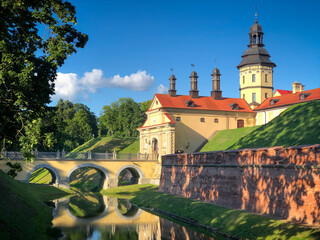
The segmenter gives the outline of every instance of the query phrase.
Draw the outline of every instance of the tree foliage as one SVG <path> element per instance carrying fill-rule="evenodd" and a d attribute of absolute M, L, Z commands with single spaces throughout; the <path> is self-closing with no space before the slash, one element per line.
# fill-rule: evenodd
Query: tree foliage
<path fill-rule="evenodd" d="M 129 98 L 120 98 L 118 101 L 114 102 L 109 106 L 107 105 L 103 107 L 99 121 L 99 127 L 100 135 L 114 136 L 121 137 L 134 137 L 138 136 L 137 128 L 141 126 L 145 119 L 144 111 L 149 107 L 151 101 L 147 101 L 142 103 L 136 103 L 133 99 Z"/>
<path fill-rule="evenodd" d="M 20 144 L 24 151 L 30 151 L 34 145 L 39 144 L 39 135 L 44 124 L 39 119 L 43 118 L 47 112 L 46 106 L 50 101 L 50 97 L 54 92 L 54 83 L 58 67 L 62 65 L 68 56 L 76 52 L 76 48 L 80 48 L 84 47 L 88 39 L 87 35 L 80 32 L 75 29 L 76 20 L 75 13 L 75 8 L 69 2 L 61 0 L 2 0 L 0 7 L 0 123 L 0 142 L 4 145 L 5 143 L 12 144 L 20 138 Z M 46 135 L 43 140 L 48 144 L 52 144 L 52 136 Z"/>
<path fill-rule="evenodd" d="M 98 131 L 97 120 L 94 114 L 86 105 L 78 103 L 74 104 L 68 100 L 64 101 L 60 99 L 57 104 L 55 108 L 55 123 L 56 127 L 55 136 L 58 142 L 55 147 L 56 148 L 62 150 L 70 151 L 97 135 Z"/>

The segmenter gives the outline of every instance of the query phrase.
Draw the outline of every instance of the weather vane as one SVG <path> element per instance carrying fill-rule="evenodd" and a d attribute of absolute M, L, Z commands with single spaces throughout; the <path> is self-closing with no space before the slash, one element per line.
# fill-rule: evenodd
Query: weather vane
<path fill-rule="evenodd" d="M 195 66 L 194 64 L 193 64 L 190 65 L 193 67 L 193 71 Z"/>
<path fill-rule="evenodd" d="M 171 68 L 170 69 L 173 73 L 173 68 Z"/>

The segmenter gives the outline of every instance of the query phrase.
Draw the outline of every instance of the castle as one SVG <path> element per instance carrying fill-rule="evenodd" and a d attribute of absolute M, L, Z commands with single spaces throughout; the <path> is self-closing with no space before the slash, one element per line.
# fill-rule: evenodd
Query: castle
<path fill-rule="evenodd" d="M 153 99 L 147 112 L 147 118 L 143 125 L 138 129 L 140 133 L 140 153 L 145 153 L 153 156 L 151 158 L 160 160 L 162 155 L 184 152 L 189 153 L 198 151 L 216 134 L 221 130 L 238 128 L 266 124 L 282 112 L 291 105 L 301 102 L 320 99 L 320 88 L 304 91 L 304 86 L 297 82 L 293 83 L 293 91 L 281 90 L 277 90 L 273 92 L 273 69 L 277 65 L 270 60 L 270 56 L 264 47 L 263 40 L 263 33 L 261 25 L 257 21 L 250 27 L 248 47 L 243 54 L 241 62 L 237 67 L 239 71 L 240 93 L 240 98 L 230 98 L 222 97 L 222 92 L 220 89 L 220 69 L 214 68 L 212 74 L 212 87 L 211 96 L 199 96 L 197 85 L 198 74 L 194 71 L 190 74 L 191 88 L 189 95 L 178 95 L 175 86 L 176 77 L 172 74 L 170 78 L 170 88 L 167 94 L 155 94 Z"/>

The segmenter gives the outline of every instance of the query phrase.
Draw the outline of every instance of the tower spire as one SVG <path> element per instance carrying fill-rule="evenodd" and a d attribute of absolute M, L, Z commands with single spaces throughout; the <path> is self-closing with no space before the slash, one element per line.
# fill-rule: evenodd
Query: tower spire
<path fill-rule="evenodd" d="M 259 23 L 258 22 L 257 16 L 258 18 L 257 9 L 257 4 L 255 7 L 255 23 Z"/>

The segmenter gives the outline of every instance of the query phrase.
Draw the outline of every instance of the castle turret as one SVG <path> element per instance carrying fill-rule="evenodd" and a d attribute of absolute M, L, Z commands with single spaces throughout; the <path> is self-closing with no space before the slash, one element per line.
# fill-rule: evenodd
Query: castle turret
<path fill-rule="evenodd" d="M 251 26 L 249 34 L 249 42 L 248 49 L 244 52 L 242 56 L 242 60 L 238 66 L 240 77 L 240 97 L 246 100 L 252 107 L 256 106 L 260 104 L 267 98 L 272 96 L 273 88 L 273 69 L 277 65 L 270 60 L 270 56 L 267 51 L 264 47 L 263 40 L 263 33 L 261 25 L 259 25 L 257 19 L 254 24 Z"/>

